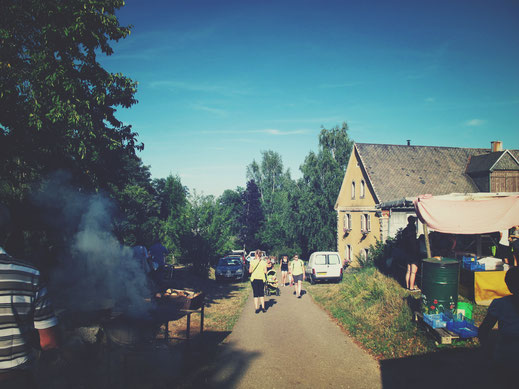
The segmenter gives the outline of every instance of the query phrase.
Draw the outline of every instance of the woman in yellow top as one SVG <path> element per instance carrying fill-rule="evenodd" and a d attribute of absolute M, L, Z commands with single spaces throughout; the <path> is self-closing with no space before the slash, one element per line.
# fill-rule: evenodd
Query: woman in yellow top
<path fill-rule="evenodd" d="M 266 312 L 265 308 L 264 293 L 264 286 L 266 277 L 267 269 L 267 265 L 265 261 L 261 258 L 261 250 L 256 250 L 255 254 L 255 258 L 250 261 L 249 272 L 252 275 L 250 276 L 253 292 L 255 309 L 256 309 L 255 313 Z"/>
<path fill-rule="evenodd" d="M 290 265 L 290 273 L 294 282 L 295 290 L 294 294 L 296 294 L 298 298 L 301 298 L 301 294 L 302 282 L 305 278 L 305 272 L 304 265 L 303 261 L 298 258 L 298 255 L 295 255 L 293 260 Z"/>

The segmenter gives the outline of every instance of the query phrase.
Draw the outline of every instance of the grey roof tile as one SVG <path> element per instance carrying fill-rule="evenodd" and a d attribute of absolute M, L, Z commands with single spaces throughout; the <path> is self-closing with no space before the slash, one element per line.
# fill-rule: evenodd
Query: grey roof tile
<path fill-rule="evenodd" d="M 478 188 L 466 173 L 467 166 L 471 157 L 490 153 L 490 149 L 425 146 L 416 146 L 377 144 L 356 143 L 355 145 L 362 163 L 379 203 L 405 197 L 412 197 L 423 194 L 431 194 L 436 195 L 452 193 L 462 193 L 479 192 Z"/>

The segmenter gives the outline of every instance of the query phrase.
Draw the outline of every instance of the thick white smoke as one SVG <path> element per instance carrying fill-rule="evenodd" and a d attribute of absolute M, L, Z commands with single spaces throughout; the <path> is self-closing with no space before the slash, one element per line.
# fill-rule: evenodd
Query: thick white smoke
<path fill-rule="evenodd" d="M 151 295 L 146 275 L 139 261 L 133 258 L 131 249 L 120 244 L 112 232 L 113 202 L 105 196 L 100 194 L 87 195 L 74 190 L 60 179 L 47 186 L 49 190 L 40 199 L 45 198 L 42 207 L 50 200 L 53 205 L 55 220 L 61 220 L 64 227 L 72 228 L 75 232 L 65 257 L 60 258 L 59 266 L 52 270 L 49 287 L 55 300 L 56 308 L 64 308 L 71 311 L 93 311 L 109 308 L 132 315 L 139 316 L 145 315 L 150 307 L 146 299 Z M 59 210 L 54 206 L 59 203 Z"/>

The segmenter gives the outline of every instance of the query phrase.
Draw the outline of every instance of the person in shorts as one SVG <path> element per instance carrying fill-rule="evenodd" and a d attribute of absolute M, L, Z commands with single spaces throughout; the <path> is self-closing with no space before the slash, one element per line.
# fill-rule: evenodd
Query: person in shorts
<path fill-rule="evenodd" d="M 420 291 L 415 284 L 417 269 L 418 271 L 419 258 L 418 241 L 416 237 L 416 217 L 412 216 L 408 216 L 408 224 L 402 232 L 403 246 L 407 269 L 405 278 L 406 284 L 406 288 L 411 291 Z"/>
<path fill-rule="evenodd" d="M 294 294 L 299 298 L 301 298 L 302 281 L 305 279 L 305 272 L 304 265 L 303 261 L 299 259 L 298 255 L 295 255 L 293 260 L 290 265 L 290 272 L 294 285 L 295 289 Z"/>
<path fill-rule="evenodd" d="M 282 286 L 285 287 L 287 283 L 288 279 L 288 275 L 289 265 L 288 256 L 286 255 L 285 254 L 280 262 L 281 277 L 282 281 Z"/>
<path fill-rule="evenodd" d="M 262 259 L 260 250 L 256 250 L 254 259 L 250 260 L 249 270 L 253 293 L 255 309 L 255 313 L 257 314 L 261 311 L 262 312 L 266 312 L 265 307 L 264 292 L 266 275 L 267 271 L 267 266 L 266 262 Z"/>

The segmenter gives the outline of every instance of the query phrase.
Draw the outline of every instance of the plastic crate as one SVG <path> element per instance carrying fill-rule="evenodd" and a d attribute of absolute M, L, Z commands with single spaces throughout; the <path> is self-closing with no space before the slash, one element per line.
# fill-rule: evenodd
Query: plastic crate
<path fill-rule="evenodd" d="M 438 314 L 423 314 L 424 321 L 428 324 L 433 328 L 445 328 L 447 325 L 448 320 L 449 320 L 447 316 L 442 313 Z"/>
<path fill-rule="evenodd" d="M 471 267 L 475 265 L 473 264 L 477 264 L 477 257 L 475 256 L 463 256 L 462 259 L 462 264 L 463 268 L 470 270 L 472 270 Z"/>
<path fill-rule="evenodd" d="M 485 264 L 482 264 L 476 261 L 470 263 L 470 270 L 473 271 L 485 271 Z"/>
<path fill-rule="evenodd" d="M 474 324 L 472 320 L 465 319 L 460 321 L 447 321 L 447 329 L 457 334 L 462 338 L 469 338 L 476 337 L 478 333 L 478 328 Z"/>
<path fill-rule="evenodd" d="M 478 328 L 473 325 L 469 325 L 469 326 L 462 328 L 459 329 L 458 333 L 461 338 L 468 338 L 477 337 L 478 333 Z"/>

